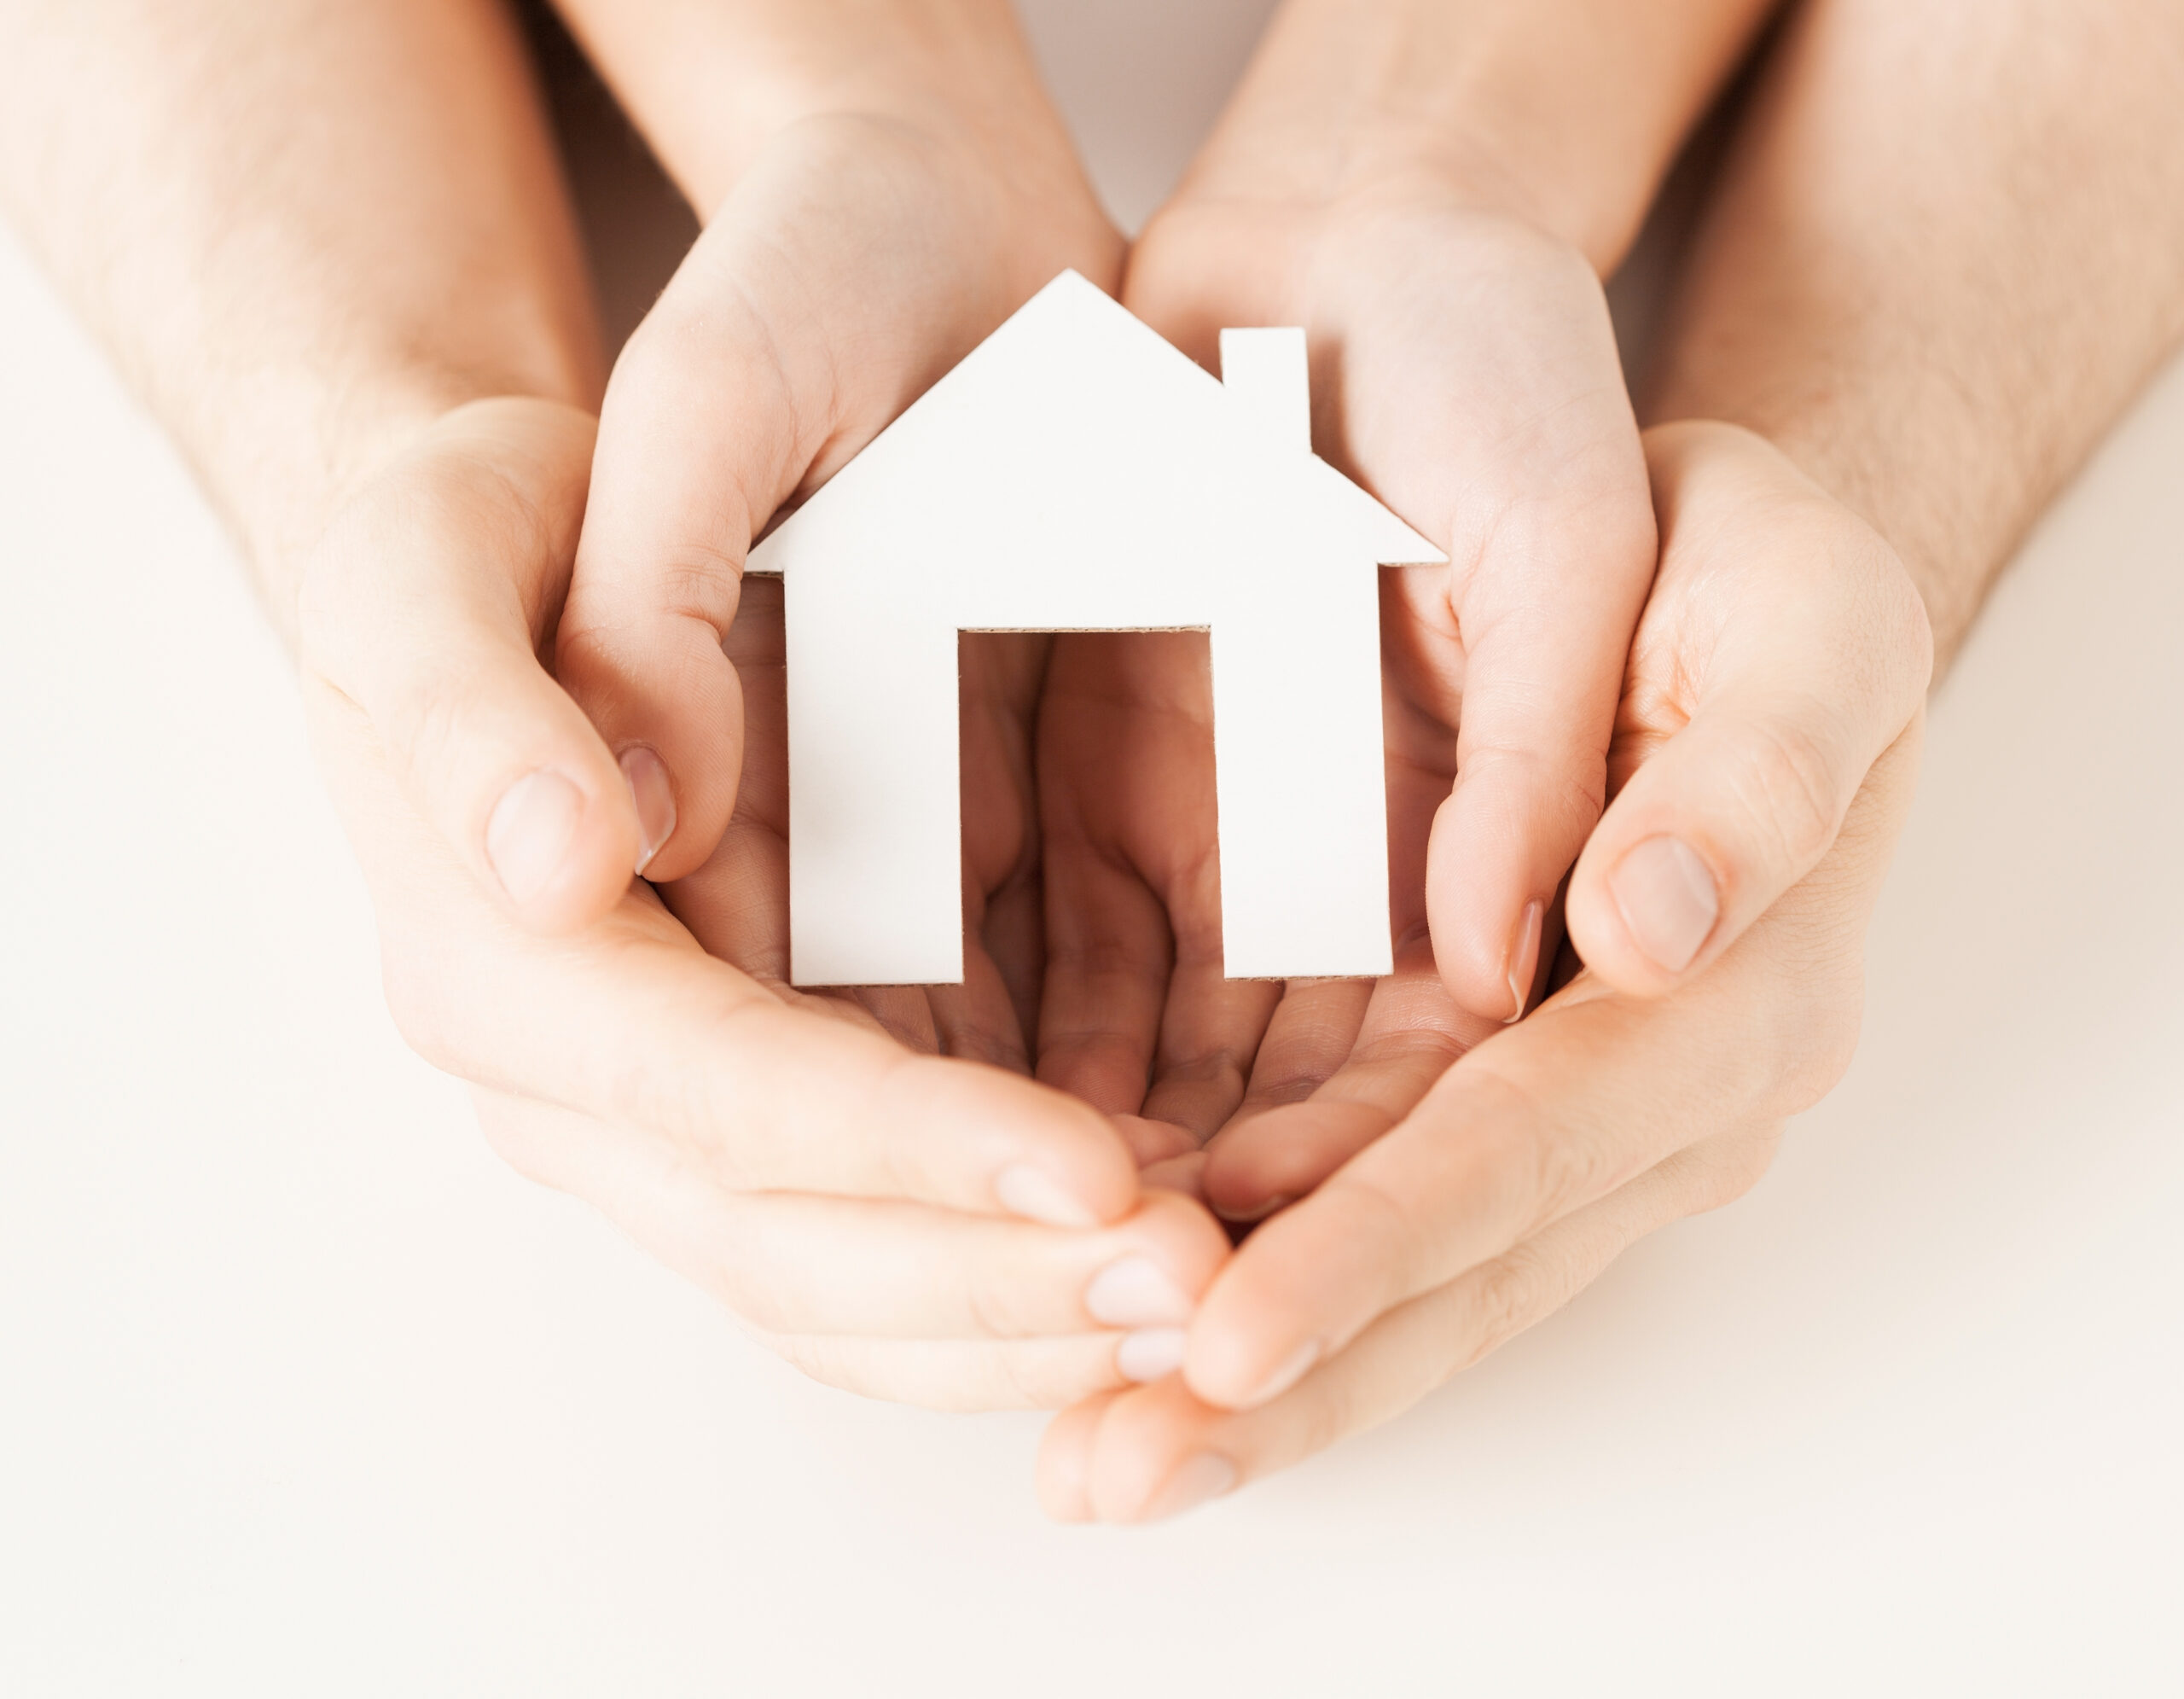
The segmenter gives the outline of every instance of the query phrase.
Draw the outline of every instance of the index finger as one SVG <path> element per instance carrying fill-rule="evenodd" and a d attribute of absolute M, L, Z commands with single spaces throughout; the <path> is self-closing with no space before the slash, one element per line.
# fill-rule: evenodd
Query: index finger
<path fill-rule="evenodd" d="M 830 1015 L 816 999 L 774 994 L 673 935 L 672 922 L 631 899 L 579 948 L 497 961 L 492 994 L 460 995 L 427 1052 L 477 1079 L 607 1119 L 656 1128 L 684 1147 L 722 1183 L 734 1189 L 900 1198 L 1076 1228 L 1119 1219 L 1137 1198 L 1136 1167 L 1121 1139 L 1093 1108 L 990 1064 L 915 1054 L 866 1026 Z"/>
<path fill-rule="evenodd" d="M 606 917 L 572 940 L 548 941 L 525 933 L 479 894 L 436 832 L 403 805 L 363 716 L 330 690 L 309 692 L 322 737 L 340 750 L 332 776 L 380 902 L 386 998 L 406 1038 L 428 1060 L 475 1083 L 663 1133 L 725 1185 L 905 1199 L 1075 1227 L 1119 1219 L 1138 1196 L 1135 1164 L 1118 1133 L 1091 1108 L 992 1066 L 914 1054 L 815 999 L 769 990 L 702 951 L 641 883 Z"/>
<path fill-rule="evenodd" d="M 1656 1000 L 1633 997 L 1584 975 L 1524 1022 L 1496 1035 L 1449 1071 L 1406 1121 L 1362 1152 L 1307 1199 L 1260 1227 L 1208 1294 L 1193 1324 L 1185 1376 L 1196 1394 L 1225 1408 L 1253 1408 L 1275 1397 L 1394 1306 L 1455 1278 L 1713 1133 L 1778 1122 L 1818 1099 L 1847 1064 L 1859 1010 L 1860 937 L 1916 766 L 1916 726 L 1880 759 L 1833 857 L 1843 877 L 1812 880 L 1761 919 L 1711 972 Z"/>

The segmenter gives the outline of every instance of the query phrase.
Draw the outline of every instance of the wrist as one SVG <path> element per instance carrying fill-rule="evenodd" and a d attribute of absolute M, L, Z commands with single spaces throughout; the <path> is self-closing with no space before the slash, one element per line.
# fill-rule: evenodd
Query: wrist
<path fill-rule="evenodd" d="M 960 147 L 967 154 L 1051 173 L 1060 163 L 1089 196 L 1065 128 L 1047 98 L 1008 0 L 745 0 L 735 5 L 673 3 L 665 0 L 559 0 L 564 15 L 691 205 L 708 221 L 744 172 L 773 139 L 796 125 L 834 118 L 889 121 Z"/>
<path fill-rule="evenodd" d="M 1685 136 L 1722 84 L 1771 5 L 1758 0 L 1291 0 L 1269 31 L 1212 141 L 1194 166 L 1183 193 L 1326 207 L 1420 192 L 1449 207 L 1520 221 L 1578 251 L 1604 276 L 1622 260 Z"/>

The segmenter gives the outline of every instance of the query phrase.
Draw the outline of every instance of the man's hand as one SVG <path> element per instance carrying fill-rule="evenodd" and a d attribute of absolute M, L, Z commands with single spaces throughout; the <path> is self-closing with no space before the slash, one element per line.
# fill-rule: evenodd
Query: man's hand
<path fill-rule="evenodd" d="M 1570 900 L 1573 941 L 1623 982 L 1588 967 L 1525 1022 L 1472 1049 L 1385 1138 L 1335 1090 L 1243 1121 L 1209 1153 L 1206 1187 L 1229 1202 L 1317 1184 L 1316 1191 L 1258 1228 L 1200 1304 L 1182 1374 L 1149 1388 L 1097 1397 L 1057 1418 L 1042 1452 L 1041 1494 L 1054 1515 L 1127 1521 L 1170 1514 L 1391 1415 L 1570 1298 L 1632 1241 L 1670 1220 L 1728 1202 L 1764 1170 L 1782 1120 L 1823 1094 L 1847 1063 L 1858 1027 L 1862 934 L 1912 788 L 1931 647 L 1922 604 L 1891 550 L 1757 438 L 1724 426 L 1682 424 L 1649 433 L 1648 454 L 1664 538 L 1659 574 L 1637 636 L 1616 730 L 1613 803 L 1576 870 Z M 1635 848 L 1664 835 L 1692 847 L 1727 893 L 1706 967 L 1663 995 L 1630 952 L 1615 877 Z"/>
<path fill-rule="evenodd" d="M 1295 0 L 1283 9 L 1211 142 L 1132 252 L 1124 303 L 1207 365 L 1223 327 L 1302 323 L 1313 357 L 1316 445 L 1449 552 L 1449 567 L 1382 575 L 1393 928 L 1407 969 L 1379 1001 L 1408 1044 L 1445 1056 L 1529 1007 L 1554 946 L 1558 890 L 1600 810 L 1617 686 L 1655 552 L 1642 458 L 1599 278 L 1627 244 L 1662 167 L 1765 8 L 1756 0 L 1633 6 Z M 1223 980 L 1204 648 L 1190 638 L 1060 639 L 1040 721 L 1050 955 L 1041 1039 L 1042 1077 L 1165 1125 L 1170 1154 L 1205 1138 L 1240 1108 L 1269 1020 L 1327 1038 L 1321 1004 L 1362 1010 L 1368 988 L 1330 986 L 1280 988 Z M 1449 996 L 1437 1004 L 1413 969 L 1436 963 Z"/>
<path fill-rule="evenodd" d="M 554 404 L 505 399 L 459 409 L 387 468 L 339 515 L 305 573 L 299 607 L 305 691 L 322 760 L 375 890 L 391 1002 L 404 1033 L 428 1058 L 476 1083 L 488 1134 L 518 1167 L 597 1203 L 653 1253 L 702 1283 L 776 1348 L 816 1376 L 868 1394 L 957 1407 L 1062 1401 L 1173 1368 L 1191 1305 L 1228 1248 L 1204 1212 L 1170 1193 L 1141 1203 L 1126 1147 L 1090 1109 L 997 1068 L 915 1053 L 851 999 L 797 995 L 779 980 L 787 943 L 778 610 L 746 608 L 735 651 L 754 686 L 745 811 L 712 860 L 662 900 L 643 882 L 629 882 L 608 913 L 572 938 L 546 940 L 517 922 L 436 820 L 468 817 L 512 765 L 572 776 L 617 794 L 620 778 L 604 744 L 539 664 L 570 573 L 594 436 L 589 416 Z"/>

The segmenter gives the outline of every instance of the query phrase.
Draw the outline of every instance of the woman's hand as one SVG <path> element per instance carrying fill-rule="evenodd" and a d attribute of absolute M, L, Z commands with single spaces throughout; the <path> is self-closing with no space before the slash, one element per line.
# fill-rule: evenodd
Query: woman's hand
<path fill-rule="evenodd" d="M 1823 1094 L 1845 1067 L 1858 1029 L 1863 932 L 1912 789 L 1931 650 L 1923 606 L 1891 549 L 1756 436 L 1724 426 L 1687 423 L 1650 432 L 1647 447 L 1664 542 L 1659 572 L 1636 637 L 1616 726 L 1612 803 L 1575 871 L 1569 899 L 1571 940 L 1589 965 L 1527 1020 L 1471 1050 L 1385 1138 L 1316 1097 L 1245 1120 L 1209 1157 L 1224 1187 L 1319 1188 L 1256 1230 L 1200 1303 L 1182 1373 L 1144 1388 L 1101 1394 L 1056 1419 L 1040 1457 L 1042 1499 L 1057 1516 L 1130 1521 L 1171 1514 L 1387 1417 L 1570 1299 L 1628 1244 L 1658 1226 L 1735 1197 L 1764 1170 L 1783 1120 Z M 1662 917 L 1647 905 L 1667 906 L 1698 941 L 1682 974 L 1667 976 L 1642 940 Z"/>
<path fill-rule="evenodd" d="M 348 502 L 305 568 L 299 604 L 304 690 L 321 759 L 375 894 L 390 1000 L 404 1033 L 428 1058 L 475 1083 L 489 1135 L 518 1167 L 595 1202 L 653 1252 L 712 1289 L 774 1347 L 818 1376 L 866 1393 L 955 1407 L 1065 1401 L 1173 1368 L 1191 1305 L 1228 1248 L 1211 1219 L 1173 1194 L 1140 1202 L 1134 1163 L 1111 1127 L 1085 1107 L 997 1068 L 913 1052 L 852 1000 L 799 996 L 780 983 L 786 933 L 778 619 L 746 607 L 735 640 L 752 695 L 743 812 L 715 853 L 667 899 L 625 876 L 607 913 L 574 934 L 546 938 L 512 913 L 498 887 L 511 855 L 499 800 L 540 773 L 570 792 L 569 841 L 607 845 L 628 796 L 613 754 L 543 667 L 576 547 L 594 435 L 590 416 L 564 404 L 514 399 L 472 404 L 449 415 Z M 525 832 L 556 824 L 544 805 L 526 804 Z"/>
<path fill-rule="evenodd" d="M 1599 279 L 1618 261 L 1687 130 L 1735 62 L 1772 0 L 1286 0 L 1209 143 L 1132 252 L 1124 303 L 1207 365 L 1223 327 L 1303 324 L 1312 356 L 1315 445 L 1450 554 L 1449 568 L 1382 574 L 1395 976 L 1388 984 L 1278 987 L 1223 980 L 1204 645 L 1170 636 L 1059 643 L 1040 722 L 1049 924 L 1041 1072 L 1107 1108 L 1154 1118 L 1147 1144 L 1184 1153 L 1237 1112 L 1327 1078 L 1369 998 L 1368 1044 L 1409 1079 L 1529 1007 L 1555 945 L 1556 893 L 1600 811 L 1617 688 L 1655 554 L 1644 465 Z M 1254 1066 L 1270 1020 L 1279 1038 L 1270 1066 Z"/>
<path fill-rule="evenodd" d="M 1653 560 L 1654 532 L 1639 441 L 1598 279 L 1577 251 L 1422 172 L 1323 201 L 1258 189 L 1246 141 L 1217 148 L 1133 251 L 1125 304 L 1203 361 L 1223 327 L 1301 323 L 1313 355 L 1318 446 L 1450 554 L 1450 567 L 1391 570 L 1381 576 L 1392 924 L 1405 965 L 1378 997 L 1414 1092 L 1459 1050 L 1529 1006 L 1551 936 L 1557 889 L 1599 814 L 1618 683 Z M 1168 1125 L 1164 1155 L 1182 1155 L 1267 1090 L 1294 1090 L 1303 1034 L 1322 1079 L 1326 1049 L 1353 1031 L 1372 988 L 1358 984 L 1290 987 L 1223 979 L 1213 806 L 1211 695 L 1203 640 L 1165 635 L 1057 641 L 1039 727 L 1050 954 L 1040 1044 L 1041 1076 L 1107 1108 Z M 1281 1032 L 1271 1074 L 1253 1073 L 1270 1020 Z"/>

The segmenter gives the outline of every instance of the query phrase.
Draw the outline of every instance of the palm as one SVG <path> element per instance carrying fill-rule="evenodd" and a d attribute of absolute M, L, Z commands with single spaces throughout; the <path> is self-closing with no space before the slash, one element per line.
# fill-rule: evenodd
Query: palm
<path fill-rule="evenodd" d="M 1524 605 L 1524 572 L 1553 579 L 1537 538 L 1583 554 L 1618 523 L 1651 539 L 1635 438 L 1608 344 L 1586 319 L 1598 286 L 1530 234 L 1432 205 L 1358 216 L 1223 200 L 1182 201 L 1156 221 L 1131 259 L 1127 303 L 1200 359 L 1226 324 L 1304 323 L 1315 351 L 1316 445 L 1449 549 L 1454 567 L 1382 573 L 1382 637 L 1395 973 L 1385 980 L 1258 985 L 1222 979 L 1209 693 L 1203 641 L 1174 634 L 1060 642 L 1042 708 L 1039 771 L 1053 945 L 1041 1045 L 1041 1074 L 1114 1113 L 1136 1113 L 1181 1130 L 1143 1143 L 1158 1157 L 1217 1138 L 1202 1178 L 1215 1202 L 1246 1215 L 1303 1190 L 1405 1112 L 1449 1059 L 1495 1029 L 1553 947 L 1541 921 L 1531 953 L 1507 945 L 1513 922 L 1541 915 L 1599 806 L 1607 712 L 1619 669 L 1581 654 L 1568 664 L 1600 724 L 1576 742 L 1575 778 L 1541 804 L 1536 776 L 1505 779 L 1507 703 L 1540 681 L 1512 677 L 1563 613 Z M 1484 702 L 1467 759 L 1481 780 L 1461 808 L 1453 803 L 1467 688 L 1478 683 Z M 1628 578 L 1629 538 L 1615 537 L 1603 579 Z M 1598 602 L 1635 605 L 1633 585 L 1612 580 Z M 1618 647 L 1629 632 L 1612 606 L 1598 625 Z"/>
<path fill-rule="evenodd" d="M 1211 684 L 1205 638 L 1182 631 L 1058 639 L 1040 706 L 1038 775 L 1048 902 L 1047 988 L 1040 1032 L 1039 1074 L 1112 1114 L 1140 1118 L 1138 1153 L 1181 1179 L 1198 1165 L 1175 1161 L 1213 1139 L 1212 1198 L 1248 1215 L 1264 1196 L 1296 1196 L 1346 1150 L 1391 1125 L 1438 1069 L 1491 1026 L 1463 1017 L 1440 986 L 1425 929 L 1424 881 L 1428 834 L 1455 772 L 1455 703 L 1428 621 L 1440 600 L 1438 573 L 1412 571 L 1382 575 L 1388 814 L 1397 971 L 1384 981 L 1236 982 L 1223 977 Z"/>
<path fill-rule="evenodd" d="M 742 769 L 734 817 L 716 852 L 698 871 L 664 888 L 666 905 L 700 945 L 787 998 L 880 1027 L 914 1050 L 966 1056 L 1028 1073 L 1041 946 L 1030 724 L 1045 646 L 1038 638 L 983 639 L 964 650 L 962 760 L 966 924 L 965 981 L 960 986 L 836 988 L 806 993 L 790 989 L 787 853 L 788 785 L 781 597 L 778 581 L 749 581 L 725 647 L 741 683 L 746 713 Z"/>

